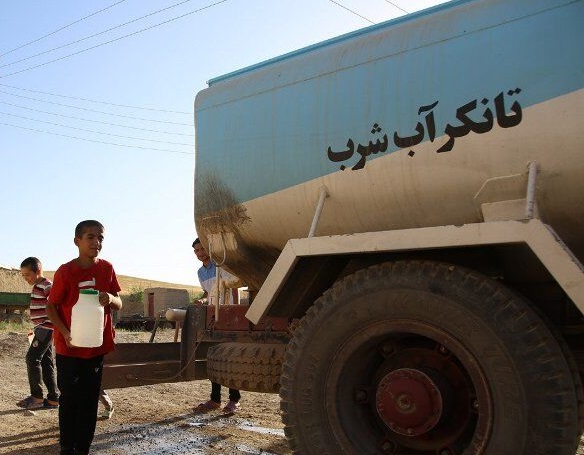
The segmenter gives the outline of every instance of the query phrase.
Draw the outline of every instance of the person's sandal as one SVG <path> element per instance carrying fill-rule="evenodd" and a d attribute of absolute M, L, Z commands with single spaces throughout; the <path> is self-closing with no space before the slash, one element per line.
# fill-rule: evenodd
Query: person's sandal
<path fill-rule="evenodd" d="M 236 412 L 240 405 L 239 402 L 231 401 L 229 401 L 223 409 L 223 413 L 226 414 L 233 414 Z"/>
<path fill-rule="evenodd" d="M 100 419 L 107 420 L 111 419 L 114 413 L 114 407 L 112 406 L 110 407 L 104 407 L 99 416 Z"/>
<path fill-rule="evenodd" d="M 27 410 L 35 410 L 43 408 L 43 404 L 44 404 L 43 400 L 32 396 L 30 396 L 16 403 L 17 406 L 23 408 Z"/>
<path fill-rule="evenodd" d="M 194 413 L 197 414 L 202 414 L 210 412 L 215 410 L 219 408 L 221 404 L 213 401 L 214 400 L 210 400 L 204 403 L 201 403 L 193 409 Z"/>
<path fill-rule="evenodd" d="M 57 401 L 50 400 L 46 398 L 45 398 L 43 402 L 43 408 L 46 409 L 57 409 L 59 406 L 59 402 Z"/>

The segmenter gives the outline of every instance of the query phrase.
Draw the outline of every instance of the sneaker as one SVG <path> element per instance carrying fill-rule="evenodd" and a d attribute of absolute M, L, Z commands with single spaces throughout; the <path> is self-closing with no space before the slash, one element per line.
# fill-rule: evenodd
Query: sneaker
<path fill-rule="evenodd" d="M 43 399 L 41 399 L 31 396 L 28 397 L 16 403 L 17 406 L 28 410 L 34 410 L 43 408 L 44 403 Z"/>
<path fill-rule="evenodd" d="M 195 414 L 204 414 L 213 411 L 217 409 L 222 405 L 212 400 L 210 400 L 204 403 L 201 403 L 193 409 L 193 410 Z"/>
<path fill-rule="evenodd" d="M 239 402 L 231 401 L 229 401 L 225 407 L 223 409 L 223 413 L 226 414 L 234 414 L 240 406 Z"/>
<path fill-rule="evenodd" d="M 109 408 L 104 407 L 100 414 L 99 412 L 99 417 L 102 419 L 108 420 L 111 419 L 114 413 L 114 408 L 113 406 Z"/>
<path fill-rule="evenodd" d="M 57 401 L 50 400 L 47 398 L 45 398 L 43 402 L 43 408 L 48 409 L 57 409 L 59 406 L 59 402 Z"/>

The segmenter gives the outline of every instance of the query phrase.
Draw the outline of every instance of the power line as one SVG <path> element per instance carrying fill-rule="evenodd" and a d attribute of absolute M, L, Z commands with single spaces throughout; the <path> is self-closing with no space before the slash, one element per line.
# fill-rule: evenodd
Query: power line
<path fill-rule="evenodd" d="M 180 154 L 191 155 L 191 152 L 178 151 L 174 150 L 161 149 L 139 146 L 135 146 L 123 144 L 113 143 L 83 138 L 56 133 L 52 132 L 14 125 L 2 122 L 0 122 L 0 125 L 2 125 L 30 131 L 63 137 L 73 139 L 96 143 L 121 147 L 141 149 L 144 150 L 149 150 Z"/>
<path fill-rule="evenodd" d="M 185 143 L 181 143 L 165 141 L 150 139 L 128 136 L 111 133 L 103 132 L 92 130 L 80 128 L 67 125 L 46 121 L 41 120 L 0 111 L 0 114 L 6 115 L 23 119 L 42 123 L 71 129 L 86 132 L 110 136 L 114 137 L 118 137 L 126 139 L 147 141 L 152 142 L 168 144 L 175 145 L 182 145 L 186 146 L 193 147 L 193 144 Z"/>
<path fill-rule="evenodd" d="M 175 7 L 193 0 L 183 0 L 183 1 L 165 8 L 149 13 L 145 15 L 121 24 L 115 26 L 105 30 L 83 38 L 65 44 L 21 59 L 1 65 L 0 64 L 0 68 L 2 68 L 16 64 L 30 59 L 36 57 L 52 52 L 56 50 L 61 49 L 86 40 L 106 33 L 130 24 L 138 21 L 161 12 Z"/>
<path fill-rule="evenodd" d="M 369 19 L 350 9 L 334 0 L 328 0 L 331 2 L 344 9 L 361 18 L 367 21 L 372 24 L 375 24 L 375 22 L 374 22 Z"/>
<path fill-rule="evenodd" d="M 127 0 L 121 0 L 107 7 L 95 12 L 62 27 L 52 32 L 42 36 L 41 37 L 10 50 L 0 55 L 1 58 L 6 55 L 29 45 L 37 42 L 47 37 L 57 33 L 71 26 L 91 17 L 109 9 L 117 5 L 126 1 Z"/>
<path fill-rule="evenodd" d="M 229 0 L 220 0 L 213 3 L 192 11 L 168 20 L 120 37 L 76 52 L 53 60 L 4 75 L 0 75 L 1 78 L 7 77 L 34 69 L 59 61 L 68 58 L 111 43 L 124 39 L 166 24 L 193 14 L 200 12 L 204 10 L 228 1 Z"/>
<path fill-rule="evenodd" d="M 143 128 L 129 126 L 96 120 L 87 119 L 79 117 L 65 115 L 36 109 L 18 105 L 10 103 L 4 101 L 0 101 L 0 105 L 1 104 L 7 105 L 27 110 L 46 114 L 66 118 L 84 121 L 125 128 L 162 134 L 174 135 L 187 136 L 193 137 L 193 134 L 180 133 L 163 131 Z"/>
<path fill-rule="evenodd" d="M 79 97 L 70 96 L 35 90 L 18 87 L 0 83 L 0 86 L 6 87 L 14 89 L 28 92 L 59 97 L 76 100 L 120 107 L 143 110 L 153 111 L 167 113 L 183 114 L 188 115 L 192 115 L 192 112 L 177 111 L 144 107 L 128 105 L 120 104 L 97 100 Z"/>
<path fill-rule="evenodd" d="M 183 123 L 167 121 L 149 119 L 138 117 L 112 113 L 76 106 L 65 104 L 29 97 L 23 95 L 19 95 L 7 92 L 0 90 L 0 94 L 1 93 L 17 97 L 31 100 L 59 106 L 71 108 L 91 112 L 113 116 L 117 117 L 133 119 L 134 120 L 146 121 L 160 123 L 177 125 L 184 126 L 191 126 L 191 124 L 187 124 Z"/>
<path fill-rule="evenodd" d="M 407 14 L 409 14 L 409 12 L 399 6 L 391 1 L 387 0 L 385 0 L 387 3 L 402 11 Z"/>

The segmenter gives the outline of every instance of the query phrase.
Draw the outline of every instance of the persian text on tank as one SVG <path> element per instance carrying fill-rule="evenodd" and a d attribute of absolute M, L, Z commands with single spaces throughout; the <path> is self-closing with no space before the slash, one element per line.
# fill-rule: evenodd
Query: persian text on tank
<path fill-rule="evenodd" d="M 457 125 L 446 124 L 444 132 L 448 137 L 447 142 L 437 149 L 437 153 L 447 152 L 453 150 L 455 139 L 465 136 L 471 132 L 478 134 L 486 133 L 493 128 L 495 116 L 492 109 L 488 106 L 490 99 L 484 98 L 479 101 L 485 107 L 480 121 L 476 121 L 470 118 L 468 114 L 477 108 L 478 100 L 475 99 L 459 107 L 456 111 L 456 119 L 461 123 Z M 336 152 L 329 146 L 326 154 L 331 162 L 343 162 L 349 160 L 356 152 L 360 157 L 350 170 L 358 170 L 364 168 L 369 155 L 387 152 L 389 145 L 388 135 L 384 133 L 381 139 L 371 140 L 365 145 L 359 144 L 355 147 L 355 142 L 349 138 L 347 142 L 347 150 Z M 424 125 L 420 120 L 415 127 L 416 134 L 409 136 L 400 136 L 396 130 L 393 134 L 393 142 L 397 148 L 411 148 L 424 141 L 425 135 L 433 143 L 436 136 L 436 130 L 433 109 L 438 105 L 439 100 L 431 104 L 422 106 L 418 110 L 418 115 L 424 114 Z M 518 125 L 522 119 L 522 110 L 518 101 L 512 102 L 509 113 L 505 107 L 505 93 L 508 97 L 521 93 L 520 87 L 509 91 L 499 93 L 493 101 L 497 124 L 502 128 L 509 128 Z M 378 123 L 374 123 L 370 134 L 379 135 L 384 131 Z M 408 154 L 413 157 L 415 152 L 411 149 Z M 345 170 L 346 166 L 342 164 L 339 169 Z"/>

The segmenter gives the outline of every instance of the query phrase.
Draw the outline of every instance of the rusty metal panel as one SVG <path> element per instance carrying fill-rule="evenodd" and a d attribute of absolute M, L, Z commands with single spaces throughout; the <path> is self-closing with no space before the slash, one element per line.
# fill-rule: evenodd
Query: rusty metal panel
<path fill-rule="evenodd" d="M 104 365 L 102 383 L 102 387 L 107 389 L 114 388 L 128 387 L 141 385 L 180 381 L 181 379 L 178 373 L 180 369 L 180 360 L 128 364 L 112 364 Z M 143 344 L 141 347 L 146 348 Z"/>
<path fill-rule="evenodd" d="M 222 305 L 219 309 L 220 313 L 219 316 L 219 320 L 214 322 L 213 328 L 216 330 L 225 330 L 246 331 L 251 330 L 251 323 L 246 319 L 245 314 L 250 306 L 244 305 Z M 207 320 L 214 316 L 215 310 L 215 306 L 207 306 Z"/>
<path fill-rule="evenodd" d="M 188 306 L 182 330 L 180 355 L 182 375 L 185 380 L 191 379 L 195 379 L 199 374 L 195 366 L 194 360 L 202 359 L 201 354 L 206 355 L 206 350 L 202 351 L 199 344 L 204 339 L 205 330 L 209 323 L 207 319 L 207 308 L 203 305 Z"/>
<path fill-rule="evenodd" d="M 106 389 L 117 388 L 121 388 L 162 383 L 180 382 L 207 378 L 206 361 L 197 361 L 194 367 L 194 376 L 186 379 L 181 373 L 181 365 L 179 360 L 168 361 L 128 364 L 112 364 L 104 365 L 102 384 L 102 388 Z M 143 348 L 147 347 L 142 345 Z"/>
<path fill-rule="evenodd" d="M 288 318 L 282 317 L 274 317 L 266 316 L 261 319 L 256 325 L 252 325 L 254 331 L 260 331 L 264 330 L 275 331 L 287 331 L 289 325 Z"/>
<path fill-rule="evenodd" d="M 180 360 L 180 343 L 117 343 L 113 352 L 105 356 L 104 360 L 104 364 L 148 363 L 148 362 Z"/>
<path fill-rule="evenodd" d="M 255 343 L 280 343 L 287 344 L 291 337 L 291 333 L 287 331 L 266 331 L 249 331 L 245 332 L 241 331 L 217 331 L 207 332 L 205 335 L 205 339 L 214 342 L 208 344 L 216 344 L 226 342 Z"/>

